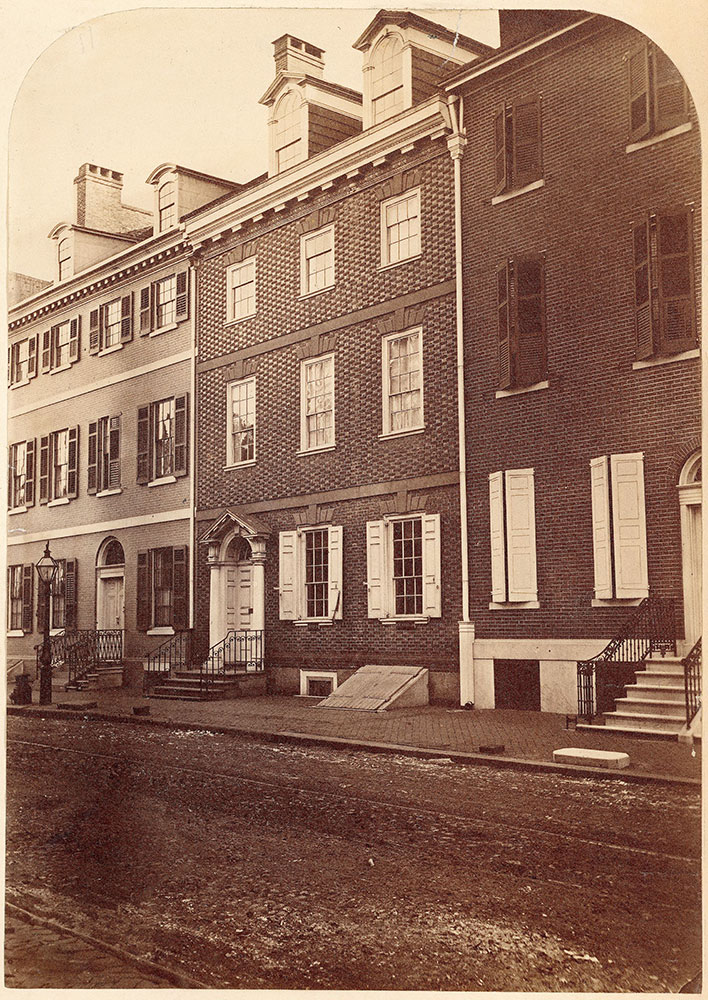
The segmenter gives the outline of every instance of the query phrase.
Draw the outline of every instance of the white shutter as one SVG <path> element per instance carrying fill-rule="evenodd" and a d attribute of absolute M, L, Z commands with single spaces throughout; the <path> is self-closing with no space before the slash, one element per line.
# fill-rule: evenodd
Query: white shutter
<path fill-rule="evenodd" d="M 490 521 L 491 555 L 492 601 L 502 603 L 506 601 L 506 571 L 505 548 L 504 498 L 503 494 L 504 484 L 502 471 L 489 474 Z"/>
<path fill-rule="evenodd" d="M 386 616 L 385 589 L 385 525 L 384 520 L 367 522 L 367 579 L 368 601 L 368 618 L 381 618 Z"/>
<path fill-rule="evenodd" d="M 534 469 L 507 470 L 505 474 L 506 492 L 506 529 L 508 580 L 508 601 L 513 602 L 537 601 L 534 478 Z"/>
<path fill-rule="evenodd" d="M 335 619 L 342 619 L 342 548 L 343 528 L 339 526 L 330 526 L 329 531 L 329 586 L 328 590 L 329 602 L 329 616 Z"/>
<path fill-rule="evenodd" d="M 296 531 L 282 531 L 279 536 L 279 616 L 281 620 L 293 620 L 298 618 L 297 585 L 298 576 L 297 571 L 298 535 Z"/>
<path fill-rule="evenodd" d="M 590 460 L 591 478 L 592 526 L 594 568 L 594 591 L 596 599 L 611 599 L 614 595 L 613 591 L 610 526 L 608 461 L 606 455 Z"/>
<path fill-rule="evenodd" d="M 441 558 L 440 517 L 439 513 L 430 515 L 423 515 L 422 520 L 423 550 L 423 614 L 432 617 L 441 617 Z"/>
<path fill-rule="evenodd" d="M 615 564 L 615 597 L 620 598 L 644 598 L 648 596 L 648 580 L 643 453 L 610 455 L 612 491 L 613 537 Z"/>

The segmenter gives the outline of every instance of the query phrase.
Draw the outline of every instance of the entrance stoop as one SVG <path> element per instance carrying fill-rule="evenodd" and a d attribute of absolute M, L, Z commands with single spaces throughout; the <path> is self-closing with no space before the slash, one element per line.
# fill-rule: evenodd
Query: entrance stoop
<path fill-rule="evenodd" d="M 400 665 L 365 665 L 360 668 L 316 707 L 322 707 L 371 711 L 384 711 L 394 708 L 405 708 L 425 705 L 429 705 L 428 680 L 428 669 L 423 667 Z"/>

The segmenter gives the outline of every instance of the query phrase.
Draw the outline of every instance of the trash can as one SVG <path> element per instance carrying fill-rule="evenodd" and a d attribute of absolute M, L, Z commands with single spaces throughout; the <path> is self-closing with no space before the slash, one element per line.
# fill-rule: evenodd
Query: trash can
<path fill-rule="evenodd" d="M 32 700 L 32 687 L 30 679 L 31 675 L 27 673 L 22 673 L 15 676 L 15 687 L 10 696 L 11 702 L 16 705 L 22 705 L 31 704 Z"/>

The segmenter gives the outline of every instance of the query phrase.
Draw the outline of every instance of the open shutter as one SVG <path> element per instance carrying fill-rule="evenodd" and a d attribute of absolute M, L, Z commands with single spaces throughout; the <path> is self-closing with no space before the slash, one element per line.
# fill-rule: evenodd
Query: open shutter
<path fill-rule="evenodd" d="M 39 503 L 47 503 L 49 498 L 49 467 L 50 435 L 40 437 L 40 461 L 39 484 Z"/>
<path fill-rule="evenodd" d="M 177 630 L 184 630 L 188 628 L 188 546 L 173 547 L 173 627 Z"/>
<path fill-rule="evenodd" d="M 590 460 L 591 487 L 593 556 L 594 564 L 594 593 L 596 599 L 610 599 L 614 597 L 612 572 L 611 533 L 609 494 L 609 473 L 607 456 L 603 456 Z"/>
<path fill-rule="evenodd" d="M 101 332 L 102 308 L 92 309 L 89 316 L 89 354 L 94 354 L 98 353 L 101 347 Z"/>
<path fill-rule="evenodd" d="M 649 135 L 650 129 L 649 98 L 649 57 L 647 44 L 643 43 L 628 54 L 628 97 L 629 119 L 629 136 L 631 141 L 637 141 Z"/>
<path fill-rule="evenodd" d="M 652 53 L 654 116 L 654 128 L 658 134 L 687 122 L 687 91 L 682 77 L 670 59 L 658 47 L 652 46 Z"/>
<path fill-rule="evenodd" d="M 68 429 L 68 463 L 67 496 L 70 498 L 76 498 L 78 494 L 78 448 L 79 426 Z"/>
<path fill-rule="evenodd" d="M 382 618 L 388 616 L 385 592 L 385 536 L 386 526 L 383 520 L 367 522 L 366 526 L 367 538 L 367 579 L 368 603 L 368 618 Z"/>
<path fill-rule="evenodd" d="M 35 570 L 33 564 L 22 566 L 22 631 L 30 634 L 33 630 L 33 606 L 34 574 Z"/>
<path fill-rule="evenodd" d="M 495 196 L 506 190 L 508 177 L 507 164 L 506 119 L 506 107 L 502 104 L 496 112 L 494 125 L 495 147 Z"/>
<path fill-rule="evenodd" d="M 329 560 L 328 611 L 329 617 L 337 620 L 342 619 L 342 583 L 343 579 L 342 570 L 342 554 L 343 528 L 339 526 L 330 526 L 329 531 Z"/>
<path fill-rule="evenodd" d="M 533 385 L 545 378 L 547 366 L 546 360 L 545 297 L 544 270 L 544 262 L 541 256 L 529 256 L 516 259 L 514 269 L 514 288 L 512 322 L 515 344 L 514 385 L 519 386 Z"/>
<path fill-rule="evenodd" d="M 635 310 L 636 348 L 636 359 L 641 360 L 651 357 L 654 353 L 653 310 L 652 299 L 652 278 L 650 246 L 649 220 L 645 219 L 633 227 Z"/>
<path fill-rule="evenodd" d="M 52 330 L 47 330 L 43 332 L 42 339 L 42 348 L 41 369 L 42 373 L 46 373 L 50 371 L 51 367 L 51 354 Z"/>
<path fill-rule="evenodd" d="M 510 347 L 511 337 L 510 284 L 509 266 L 506 262 L 497 268 L 498 335 L 499 341 L 499 388 L 504 389 L 509 387 L 512 383 Z"/>
<path fill-rule="evenodd" d="M 279 616 L 281 620 L 294 620 L 298 618 L 297 595 L 297 568 L 298 536 L 297 531 L 282 531 L 279 535 Z"/>
<path fill-rule="evenodd" d="M 174 476 L 180 476 L 186 475 L 188 471 L 189 402 L 188 393 L 175 398 L 174 462 Z"/>
<path fill-rule="evenodd" d="M 136 626 L 138 630 L 145 631 L 151 626 L 151 606 L 150 555 L 149 551 L 138 551 L 137 556 Z"/>
<path fill-rule="evenodd" d="M 150 470 L 151 466 L 150 453 L 150 406 L 146 405 L 138 408 L 137 447 L 137 483 L 142 484 L 148 483 L 150 479 Z"/>
<path fill-rule="evenodd" d="M 25 506 L 29 507 L 34 505 L 35 499 L 35 439 L 26 441 L 25 483 Z"/>
<path fill-rule="evenodd" d="M 65 628 L 69 630 L 77 629 L 77 580 L 78 564 L 76 559 L 66 559 L 64 580 L 65 588 Z"/>
<path fill-rule="evenodd" d="M 70 363 L 77 362 L 80 358 L 80 344 L 81 322 L 81 317 L 78 316 L 70 320 L 69 358 Z"/>
<path fill-rule="evenodd" d="M 645 509 L 643 453 L 631 453 L 610 456 L 615 582 L 615 597 L 620 598 L 644 598 L 648 596 L 648 578 Z"/>
<path fill-rule="evenodd" d="M 681 209 L 675 212 L 659 214 L 656 219 L 656 236 L 658 267 L 658 277 L 659 353 L 669 355 L 692 349 L 696 346 L 695 323 L 693 304 L 693 288 L 692 221 L 690 209 Z"/>
<path fill-rule="evenodd" d="M 88 429 L 88 450 L 87 473 L 87 492 L 94 495 L 98 489 L 98 422 L 90 422 Z"/>
<path fill-rule="evenodd" d="M 500 471 L 489 474 L 490 526 L 491 560 L 491 592 L 492 602 L 503 603 L 507 601 L 506 576 L 506 544 L 505 521 L 504 484 L 504 473 Z"/>
<path fill-rule="evenodd" d="M 541 111 L 540 98 L 535 96 L 514 102 L 512 113 L 513 186 L 518 189 L 542 177 L 541 154 Z"/>
<path fill-rule="evenodd" d="M 133 337 L 133 295 L 132 292 L 121 297 L 121 343 L 125 343 L 131 341 Z"/>
<path fill-rule="evenodd" d="M 105 485 L 110 489 L 119 487 L 121 482 L 120 467 L 120 415 L 109 418 L 108 435 L 108 481 Z"/>
<path fill-rule="evenodd" d="M 28 378 L 34 378 L 37 374 L 38 352 L 38 339 L 39 335 L 35 333 L 29 340 Z"/>
<path fill-rule="evenodd" d="M 13 353 L 14 347 L 10 346 L 8 349 L 8 385 L 12 385 L 14 381 L 13 372 Z"/>
<path fill-rule="evenodd" d="M 186 270 L 176 273 L 176 321 L 187 319 L 189 311 L 189 272 Z"/>
<path fill-rule="evenodd" d="M 508 586 L 508 601 L 513 602 L 537 601 L 535 511 L 534 492 L 534 469 L 522 469 L 520 470 L 506 470 L 505 475 L 506 501 L 506 531 Z"/>
<path fill-rule="evenodd" d="M 140 335 L 143 336 L 149 334 L 152 328 L 152 316 L 153 286 L 149 285 L 141 289 L 140 294 Z"/>
<path fill-rule="evenodd" d="M 422 516 L 423 556 L 423 614 L 432 617 L 441 617 L 441 548 L 440 517 L 439 513 Z"/>

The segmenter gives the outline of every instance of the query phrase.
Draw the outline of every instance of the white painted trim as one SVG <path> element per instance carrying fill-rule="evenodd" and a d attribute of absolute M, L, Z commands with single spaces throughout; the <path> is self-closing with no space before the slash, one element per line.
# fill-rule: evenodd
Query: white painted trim
<path fill-rule="evenodd" d="M 25 633 L 22 629 L 17 630 L 8 630 L 5 635 L 9 638 L 16 638 L 24 637 Z"/>
<path fill-rule="evenodd" d="M 174 483 L 178 480 L 174 475 L 167 475 L 151 481 L 146 484 L 150 488 L 164 485 Z"/>
<path fill-rule="evenodd" d="M 227 463 L 223 468 L 228 469 L 234 469 L 256 464 L 257 458 L 257 384 L 256 375 L 252 375 L 230 381 L 226 386 L 227 398 L 226 450 L 227 454 Z M 253 383 L 254 414 L 253 431 L 253 458 L 242 462 L 234 462 L 232 453 L 233 445 L 233 436 L 231 423 L 233 410 L 231 397 L 234 386 L 249 383 Z"/>
<path fill-rule="evenodd" d="M 697 483 L 695 484 L 689 484 L 678 487 L 679 491 L 679 502 L 680 506 L 690 506 L 702 504 L 702 484 Z"/>
<path fill-rule="evenodd" d="M 422 255 L 422 224 L 421 201 L 421 191 L 418 187 L 407 190 L 399 195 L 383 200 L 380 205 L 380 263 L 379 270 L 398 265 Z M 388 254 L 386 218 L 386 209 L 395 203 L 406 200 L 414 195 L 417 199 L 418 237 L 418 247 L 417 252 L 393 262 L 387 259 Z"/>
<path fill-rule="evenodd" d="M 152 636 L 171 636 L 175 634 L 174 628 L 170 626 L 160 626 L 158 627 L 153 627 L 147 630 L 146 634 Z"/>
<path fill-rule="evenodd" d="M 121 494 L 123 491 L 121 487 L 99 491 L 95 495 L 96 498 L 101 498 Z"/>
<path fill-rule="evenodd" d="M 52 375 L 64 372 L 69 370 L 75 362 L 69 362 L 57 367 L 53 367 L 49 369 L 48 374 Z"/>
<path fill-rule="evenodd" d="M 151 338 L 173 330 L 177 329 L 179 325 L 176 321 L 170 324 L 156 329 L 151 330 L 148 335 Z"/>
<path fill-rule="evenodd" d="M 14 515 L 27 512 L 28 508 L 27 506 L 19 506 L 19 507 L 8 509 L 8 516 Z"/>
<path fill-rule="evenodd" d="M 638 606 L 644 598 L 627 598 L 629 599 L 619 598 L 603 599 L 593 598 L 591 601 L 591 607 L 629 607 Z"/>
<path fill-rule="evenodd" d="M 62 506 L 70 503 L 70 497 L 62 497 L 53 499 L 47 503 L 46 507 L 53 507 Z"/>
<path fill-rule="evenodd" d="M 424 391 L 423 335 L 422 325 L 408 329 L 387 334 L 382 337 L 382 432 L 378 435 L 379 439 L 401 436 L 425 430 Z M 391 431 L 390 400 L 388 390 L 388 344 L 395 340 L 410 336 L 417 333 L 419 337 L 420 369 L 420 425 L 398 431 Z"/>
<path fill-rule="evenodd" d="M 123 349 L 125 344 L 121 343 L 118 343 L 108 347 L 104 348 L 98 352 L 97 356 L 101 357 L 115 353 Z"/>
<path fill-rule="evenodd" d="M 418 253 L 389 264 L 379 265 L 377 269 L 379 272 L 384 271 L 404 265 L 411 262 L 420 260 L 423 256 L 422 251 Z"/>
<path fill-rule="evenodd" d="M 227 314 L 226 325 L 232 325 L 243 321 L 256 315 L 257 311 L 257 257 L 254 255 L 241 261 L 228 266 L 226 269 L 226 312 Z M 231 275 L 235 271 L 240 270 L 248 266 L 253 266 L 254 307 L 252 312 L 238 316 L 232 315 L 233 306 L 232 297 Z"/>
<path fill-rule="evenodd" d="M 379 440 L 386 440 L 394 438 L 404 437 L 425 432 L 426 426 L 424 425 L 417 428 L 408 429 L 400 431 L 396 431 L 381 433 L 377 436 Z"/>
<path fill-rule="evenodd" d="M 692 129 L 692 123 L 688 121 L 667 131 L 627 145 L 624 150 L 628 154 L 641 149 L 649 147 L 678 135 L 688 132 Z"/>
<path fill-rule="evenodd" d="M 291 623 L 295 626 L 302 627 L 310 625 L 323 625 L 328 626 L 333 624 L 333 619 L 329 618 L 314 618 L 308 619 L 295 620 Z"/>
<path fill-rule="evenodd" d="M 699 358 L 701 353 L 700 349 L 696 348 L 676 354 L 672 356 L 660 357 L 637 361 L 633 361 L 632 370 L 640 370 L 664 365 L 687 360 Z"/>
<path fill-rule="evenodd" d="M 189 519 L 191 513 L 183 508 L 175 510 L 108 521 L 40 531 L 30 533 L 21 528 L 11 529 L 7 534 L 21 533 L 22 537 L 9 537 L 7 541 L 8 546 L 69 537 L 96 534 L 101 534 L 128 528 L 146 526 Z"/>
<path fill-rule="evenodd" d="M 301 235 L 300 238 L 300 298 L 304 298 L 313 296 L 334 287 L 336 280 L 335 224 L 332 223 L 321 228 Z M 307 290 L 305 245 L 307 241 L 316 237 L 327 233 L 331 234 L 332 274 L 332 281 L 327 285 L 314 290 Z"/>
<path fill-rule="evenodd" d="M 242 468 L 256 465 L 256 458 L 238 463 L 223 466 L 223 471 L 237 470 Z"/>
<path fill-rule="evenodd" d="M 312 670 L 300 668 L 300 696 L 307 696 L 307 683 L 309 679 L 320 680 L 332 680 L 332 691 L 335 691 L 337 687 L 337 671 Z"/>
<path fill-rule="evenodd" d="M 495 196 L 491 200 L 491 205 L 497 205 L 538 189 L 545 187 L 545 180 L 542 178 L 525 185 L 524 187 Z"/>
<path fill-rule="evenodd" d="M 300 360 L 300 449 L 295 453 L 299 455 L 309 454 L 328 450 L 332 450 L 336 447 L 335 382 L 335 352 L 330 352 Z M 331 361 L 332 393 L 332 440 L 324 445 L 308 448 L 306 438 L 306 379 L 305 374 L 309 365 L 320 363 Z"/>
<path fill-rule="evenodd" d="M 549 388 L 549 380 L 544 380 L 528 386 L 501 390 L 497 390 L 495 393 L 495 398 L 499 399 L 528 393 Z"/>
<path fill-rule="evenodd" d="M 385 618 L 380 618 L 379 621 L 381 625 L 388 626 L 400 623 L 409 622 L 415 624 L 427 624 L 430 619 L 426 616 L 392 616 Z"/>
<path fill-rule="evenodd" d="M 52 396 L 35 404 L 20 407 L 9 414 L 9 419 L 75 398 L 154 372 L 191 359 L 192 351 L 184 351 L 179 353 L 133 369 L 107 377 L 92 383 L 87 383 L 76 389 L 68 389 L 63 393 Z"/>
<path fill-rule="evenodd" d="M 22 387 L 29 385 L 31 380 L 30 378 L 26 378 L 26 379 L 12 383 L 10 383 L 9 388 L 14 389 Z"/>
<path fill-rule="evenodd" d="M 327 445 L 308 449 L 301 449 L 295 452 L 296 457 L 299 457 L 327 452 L 336 450 L 336 444 Z"/>
<path fill-rule="evenodd" d="M 537 609 L 542 605 L 537 601 L 523 601 L 519 602 L 490 602 L 488 606 L 489 610 L 511 610 L 518 609 L 522 610 Z"/>

